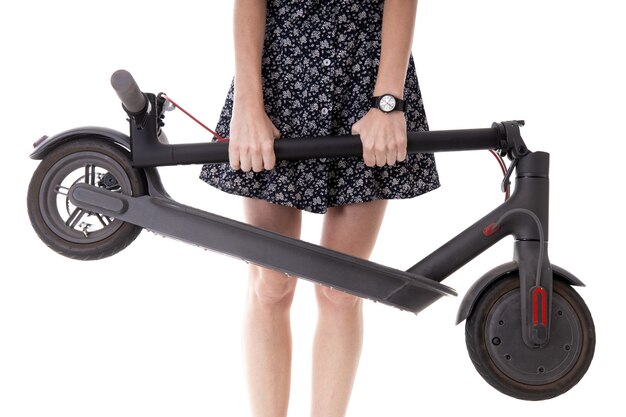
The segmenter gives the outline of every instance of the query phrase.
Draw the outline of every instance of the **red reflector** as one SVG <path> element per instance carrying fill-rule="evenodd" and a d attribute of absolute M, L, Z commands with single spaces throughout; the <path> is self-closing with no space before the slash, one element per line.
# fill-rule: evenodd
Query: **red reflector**
<path fill-rule="evenodd" d="M 546 327 L 547 323 L 547 293 L 545 289 L 541 287 L 535 287 L 532 292 L 533 302 L 533 325 L 539 325 L 539 301 L 541 304 L 541 324 Z"/>
<path fill-rule="evenodd" d="M 490 224 L 484 228 L 482 233 L 486 236 L 490 236 L 500 229 L 500 225 L 496 223 L 492 223 Z"/>

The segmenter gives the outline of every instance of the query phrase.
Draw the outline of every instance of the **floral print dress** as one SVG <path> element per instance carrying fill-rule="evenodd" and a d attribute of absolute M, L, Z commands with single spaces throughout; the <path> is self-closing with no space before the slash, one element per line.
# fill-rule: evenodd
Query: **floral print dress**
<path fill-rule="evenodd" d="M 265 111 L 284 138 L 351 134 L 351 127 L 371 109 L 370 98 L 373 94 L 380 57 L 382 20 L 384 0 L 268 0 L 262 61 L 262 77 Z M 200 179 L 212 186 L 231 194 L 267 200 L 272 203 L 294 207 L 314 213 L 325 213 L 329 207 L 381 199 L 403 199 L 417 196 L 440 187 L 434 156 L 430 153 L 408 154 L 406 159 L 392 166 L 368 167 L 361 156 L 305 159 L 297 161 L 277 160 L 273 169 L 260 172 L 233 170 L 228 162 L 202 165 Z M 429 130 L 413 59 L 411 53 L 404 88 L 407 131 Z M 227 138 L 233 108 L 234 76 L 216 127 L 217 134 Z"/>

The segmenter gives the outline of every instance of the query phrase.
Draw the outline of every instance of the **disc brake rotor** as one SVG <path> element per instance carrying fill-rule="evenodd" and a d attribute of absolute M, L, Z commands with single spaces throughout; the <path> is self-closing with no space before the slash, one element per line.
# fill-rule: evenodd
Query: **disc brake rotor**
<path fill-rule="evenodd" d="M 66 195 L 65 200 L 65 207 L 68 217 L 65 221 L 68 226 L 80 231 L 88 238 L 89 233 L 103 228 L 109 225 L 115 219 L 95 212 L 79 210 L 71 203 L 66 191 L 60 194 Z M 80 183 L 89 183 L 113 192 L 121 192 L 121 187 L 115 177 L 109 172 L 104 173 L 96 171 L 97 166 L 88 164 L 85 168 L 85 174 L 77 178 L 69 187 L 57 186 L 60 189 L 68 190 L 74 185 Z"/>

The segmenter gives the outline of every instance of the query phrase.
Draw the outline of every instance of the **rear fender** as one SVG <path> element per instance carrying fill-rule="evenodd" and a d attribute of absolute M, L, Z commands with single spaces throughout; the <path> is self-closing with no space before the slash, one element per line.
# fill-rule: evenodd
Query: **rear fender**
<path fill-rule="evenodd" d="M 103 127 L 89 126 L 70 129 L 50 137 L 44 136 L 38 140 L 33 144 L 34 150 L 30 155 L 30 159 L 41 160 L 55 148 L 71 140 L 83 138 L 101 138 L 115 143 L 123 147 L 130 152 L 131 148 L 131 144 L 129 136 L 118 131 Z"/>

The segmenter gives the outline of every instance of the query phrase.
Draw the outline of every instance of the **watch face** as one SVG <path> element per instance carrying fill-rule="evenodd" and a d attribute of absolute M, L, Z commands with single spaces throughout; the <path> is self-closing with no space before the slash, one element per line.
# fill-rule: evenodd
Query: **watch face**
<path fill-rule="evenodd" d="M 380 100 L 380 102 L 379 106 L 382 111 L 389 112 L 393 110 L 395 108 L 396 102 L 395 98 L 391 95 L 383 95 Z"/>

